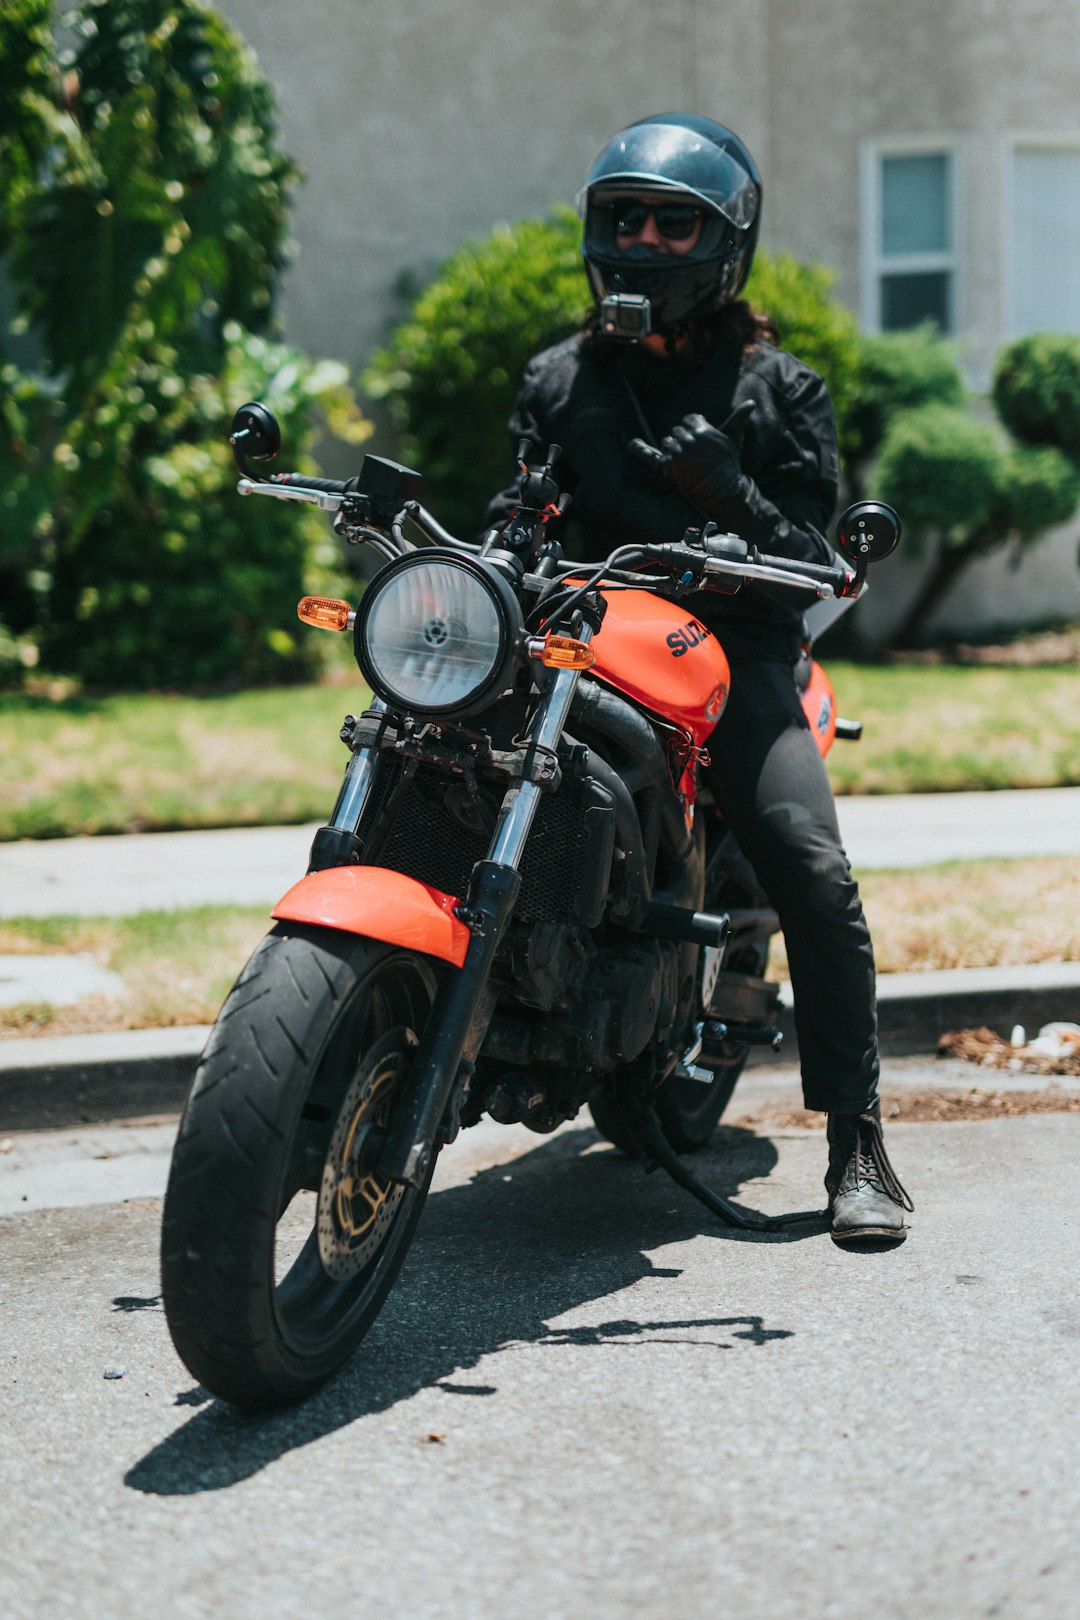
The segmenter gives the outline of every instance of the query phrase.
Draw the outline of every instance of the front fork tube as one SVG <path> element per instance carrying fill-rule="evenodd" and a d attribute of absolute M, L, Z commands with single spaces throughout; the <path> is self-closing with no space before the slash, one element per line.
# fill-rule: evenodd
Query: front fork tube
<path fill-rule="evenodd" d="M 474 867 L 468 900 L 469 920 L 472 936 L 461 970 L 445 973 L 388 1136 L 378 1156 L 376 1168 L 381 1176 L 416 1187 L 422 1186 L 431 1161 L 435 1139 L 452 1094 L 466 1046 L 478 1047 L 473 1017 L 485 996 L 490 971 L 520 888 L 521 878 L 514 868 L 483 860 Z"/>
<path fill-rule="evenodd" d="M 358 750 L 351 755 L 329 826 L 334 829 L 352 834 L 357 828 L 374 777 L 379 755 L 375 747 L 366 747 Z M 383 714 L 387 706 L 379 699 L 373 699 L 369 712 Z"/>
<path fill-rule="evenodd" d="M 493 1008 L 487 989 L 492 966 L 522 885 L 518 869 L 540 800 L 541 788 L 526 778 L 506 792 L 487 859 L 474 866 L 467 900 L 459 913 L 473 932 L 461 970 L 445 973 L 386 1142 L 378 1153 L 377 1172 L 391 1180 L 420 1188 L 429 1168 L 437 1134 L 451 1100 L 464 1056 L 473 1059 L 486 1032 L 479 1014 Z M 578 671 L 559 671 L 540 705 L 531 750 L 538 764 L 553 754 L 566 724 L 579 677 Z"/>
<path fill-rule="evenodd" d="M 488 857 L 490 861 L 518 867 L 540 802 L 542 791 L 535 781 L 526 779 L 508 791 L 504 798 Z M 555 676 L 538 709 L 536 729 L 530 743 L 531 752 L 539 764 L 546 758 L 553 759 L 567 722 L 581 672 L 561 669 Z M 592 630 L 587 625 L 582 627 L 580 638 L 583 642 L 591 639 Z"/>
<path fill-rule="evenodd" d="M 366 746 L 351 754 L 330 823 L 317 829 L 309 854 L 308 873 L 358 863 L 360 856 L 360 847 L 356 833 L 374 778 L 378 760 L 378 749 Z M 376 699 L 371 706 L 373 711 L 382 712 L 386 706 Z"/>

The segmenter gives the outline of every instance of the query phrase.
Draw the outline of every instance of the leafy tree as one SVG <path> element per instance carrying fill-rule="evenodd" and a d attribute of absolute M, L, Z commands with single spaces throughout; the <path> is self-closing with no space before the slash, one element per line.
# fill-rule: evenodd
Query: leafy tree
<path fill-rule="evenodd" d="M 74 671 L 88 684 L 126 687 L 240 685 L 310 676 L 321 642 L 298 628 L 291 609 L 301 593 L 329 591 L 338 552 L 324 518 L 313 510 L 271 501 L 240 501 L 227 433 L 237 401 L 261 397 L 279 418 L 286 443 L 304 444 L 313 405 L 349 410 L 345 367 L 329 362 L 313 365 L 297 352 L 228 322 L 224 330 L 225 352 L 219 372 L 194 374 L 177 390 L 176 352 L 158 345 L 137 358 L 126 378 L 126 432 L 117 434 L 116 406 L 108 396 L 57 447 L 56 532 L 49 616 L 41 631 L 42 657 L 48 669 Z M 316 470 L 308 454 L 289 457 L 302 470 Z"/>
<path fill-rule="evenodd" d="M 0 470 L 13 473 L 2 500 L 5 570 L 16 582 L 14 629 L 35 612 L 48 665 L 105 685 L 284 678 L 309 671 L 314 642 L 275 628 L 323 538 L 323 525 L 293 511 L 256 511 L 236 500 L 225 434 L 233 407 L 259 392 L 278 404 L 295 463 L 308 454 L 316 404 L 333 429 L 356 441 L 371 432 L 350 401 L 343 368 L 316 364 L 272 344 L 274 288 L 287 252 L 288 193 L 299 172 L 276 148 L 272 97 L 250 53 L 219 15 L 196 0 L 84 0 L 73 15 L 75 47 L 62 64 L 47 31 L 48 7 L 35 0 L 17 0 L 34 49 L 14 37 L 6 12 L 0 61 L 16 70 L 0 124 L 0 153 L 27 132 L 27 159 L 8 187 L 2 235 L 20 312 L 41 347 L 43 380 L 28 379 L 8 364 L 0 375 Z"/>
<path fill-rule="evenodd" d="M 51 138 L 59 133 L 60 116 L 55 105 L 50 0 L 6 0 L 0 12 L 0 254 L 9 249 L 13 224 L 26 198 L 32 194 L 38 169 Z"/>

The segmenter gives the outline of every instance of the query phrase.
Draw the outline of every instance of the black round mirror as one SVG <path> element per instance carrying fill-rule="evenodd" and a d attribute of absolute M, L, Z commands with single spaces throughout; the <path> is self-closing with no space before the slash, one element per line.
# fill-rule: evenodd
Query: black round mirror
<path fill-rule="evenodd" d="M 886 503 L 873 500 L 861 500 L 848 507 L 838 521 L 836 532 L 837 544 L 847 558 L 856 563 L 862 558 L 866 562 L 877 562 L 888 556 L 897 546 L 901 537 L 901 524 L 897 512 Z"/>
<path fill-rule="evenodd" d="M 279 452 L 281 445 L 280 428 L 272 412 L 259 402 L 249 402 L 240 407 L 235 414 L 231 426 L 229 441 L 235 451 L 244 457 L 256 461 L 272 459 Z"/>

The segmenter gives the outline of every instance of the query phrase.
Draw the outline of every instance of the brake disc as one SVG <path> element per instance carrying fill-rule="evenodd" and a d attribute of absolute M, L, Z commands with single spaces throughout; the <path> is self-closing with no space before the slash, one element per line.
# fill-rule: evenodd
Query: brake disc
<path fill-rule="evenodd" d="M 371 1130 L 387 1128 L 417 1041 L 412 1031 L 400 1026 L 383 1034 L 364 1056 L 344 1098 L 332 1134 L 324 1165 L 317 1210 L 317 1237 L 320 1260 L 325 1272 L 335 1281 L 348 1281 L 371 1263 L 385 1239 L 406 1190 L 403 1185 L 381 1177 L 365 1164 L 365 1150 Z"/>

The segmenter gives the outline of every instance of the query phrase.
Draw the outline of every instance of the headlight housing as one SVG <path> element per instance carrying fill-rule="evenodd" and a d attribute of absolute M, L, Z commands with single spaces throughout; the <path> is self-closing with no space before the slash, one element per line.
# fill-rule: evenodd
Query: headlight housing
<path fill-rule="evenodd" d="M 364 593 L 355 621 L 354 644 L 357 663 L 373 690 L 394 710 L 431 715 L 455 715 L 473 712 L 505 690 L 522 645 L 523 619 L 516 597 L 504 577 L 471 557 L 432 548 L 394 561 L 374 577 Z"/>

